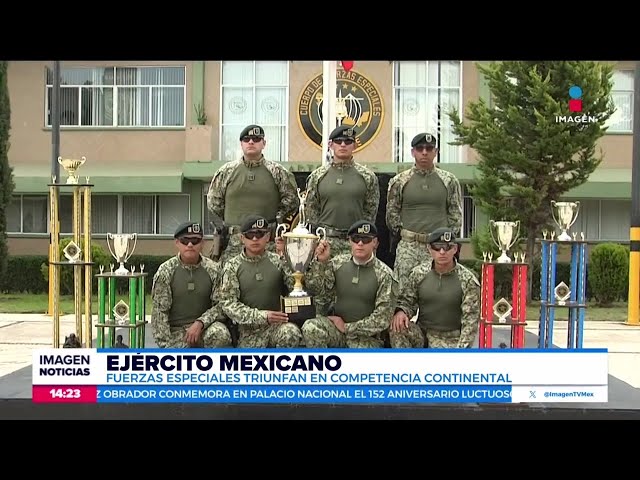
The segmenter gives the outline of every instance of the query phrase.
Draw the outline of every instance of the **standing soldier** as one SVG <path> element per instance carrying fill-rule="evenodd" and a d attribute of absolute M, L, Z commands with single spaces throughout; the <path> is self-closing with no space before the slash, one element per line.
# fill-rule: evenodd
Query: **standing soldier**
<path fill-rule="evenodd" d="M 222 252 L 212 251 L 211 256 L 221 262 L 239 253 L 243 247 L 240 238 L 240 226 L 249 215 L 258 214 L 267 219 L 273 233 L 279 222 L 295 212 L 299 205 L 296 180 L 293 174 L 278 162 L 267 160 L 262 153 L 266 145 L 264 129 L 257 125 L 249 125 L 243 129 L 239 136 L 243 155 L 241 159 L 224 164 L 213 176 L 207 195 L 208 208 L 214 218 L 215 227 L 222 236 Z M 273 249 L 273 242 L 269 247 Z"/>
<path fill-rule="evenodd" d="M 288 322 L 288 315 L 281 311 L 280 295 L 285 295 L 293 289 L 294 281 L 291 270 L 278 254 L 266 250 L 266 246 L 270 239 L 271 231 L 267 219 L 262 216 L 257 215 L 248 217 L 241 229 L 241 240 L 244 247 L 240 254 L 228 260 L 224 265 L 222 285 L 220 291 L 220 299 L 224 313 L 238 326 L 238 348 L 295 348 L 301 346 L 302 334 L 297 324 Z M 312 289 L 313 283 L 306 283 Z"/>
<path fill-rule="evenodd" d="M 162 263 L 154 276 L 152 288 L 152 309 L 151 322 L 155 343 L 161 348 L 188 348 L 192 347 L 217 348 L 232 347 L 232 339 L 217 298 L 217 292 L 221 279 L 220 268 L 218 264 L 201 254 L 203 246 L 203 234 L 200 224 L 195 222 L 187 222 L 180 225 L 175 232 L 174 237 L 178 251 L 177 255 Z"/>
<path fill-rule="evenodd" d="M 393 272 L 386 264 L 376 257 L 374 252 L 378 245 L 376 223 L 366 220 L 354 222 L 347 232 L 351 249 L 350 253 L 337 255 L 330 260 L 330 244 L 322 241 L 316 251 L 318 268 L 309 271 L 308 278 L 320 277 L 323 284 L 324 294 L 331 294 L 333 302 L 328 316 L 318 316 L 305 322 L 301 329 L 307 348 L 382 348 L 384 344 L 382 334 L 389 328 L 395 304 L 394 292 L 395 290 Z"/>
<path fill-rule="evenodd" d="M 411 143 L 415 164 L 409 169 L 399 173 L 390 180 L 388 187 L 386 215 L 386 223 L 392 235 L 397 241 L 394 269 L 396 277 L 402 284 L 406 279 L 414 266 L 424 263 L 431 264 L 431 258 L 427 244 L 429 234 L 439 228 L 448 227 L 456 237 L 460 234 L 462 219 L 462 195 L 460 183 L 453 174 L 434 165 L 434 160 L 438 152 L 435 137 L 428 133 L 422 133 L 415 136 Z"/>
<path fill-rule="evenodd" d="M 390 330 L 390 343 L 392 348 L 471 348 L 478 330 L 480 315 L 480 285 L 474 273 L 456 261 L 455 255 L 459 247 L 452 229 L 442 228 L 430 233 L 428 240 L 432 265 L 422 263 L 413 269 L 399 294 Z M 417 323 L 409 321 L 418 312 Z"/>
<path fill-rule="evenodd" d="M 339 126 L 331 132 L 328 145 L 333 152 L 333 158 L 330 164 L 322 165 L 311 172 L 307 179 L 305 208 L 307 220 L 315 228 L 324 226 L 331 248 L 332 256 L 351 252 L 351 246 L 347 238 L 347 231 L 354 222 L 363 219 L 375 224 L 380 200 L 379 182 L 375 173 L 370 169 L 354 161 L 353 152 L 356 148 L 354 128 L 347 126 Z"/>

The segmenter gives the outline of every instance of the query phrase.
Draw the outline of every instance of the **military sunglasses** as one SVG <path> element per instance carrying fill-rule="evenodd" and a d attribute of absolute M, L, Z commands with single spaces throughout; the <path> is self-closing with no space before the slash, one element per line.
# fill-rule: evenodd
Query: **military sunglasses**
<path fill-rule="evenodd" d="M 351 145 L 355 142 L 353 139 L 347 138 L 337 138 L 339 139 L 334 139 L 332 142 L 339 145 L 345 144 L 346 145 Z"/>
<path fill-rule="evenodd" d="M 261 230 L 251 230 L 244 233 L 243 234 L 244 237 L 248 239 L 260 239 L 262 238 L 269 233 L 269 231 Z"/>
<path fill-rule="evenodd" d="M 436 148 L 432 145 L 418 145 L 414 147 L 415 150 L 420 152 L 425 151 L 430 152 L 434 150 Z"/>
<path fill-rule="evenodd" d="M 438 242 L 436 243 L 432 243 L 430 244 L 430 248 L 437 251 L 443 250 L 448 251 L 457 247 L 457 244 L 453 243 L 442 243 Z"/>
<path fill-rule="evenodd" d="M 251 141 L 255 142 L 253 143 L 258 143 L 262 141 L 263 139 L 263 137 L 259 136 L 246 136 L 242 138 L 242 142 L 244 143 L 248 143 Z"/>
<path fill-rule="evenodd" d="M 358 244 L 357 243 L 361 242 L 364 244 L 368 244 L 372 242 L 375 237 L 364 235 L 352 235 L 351 237 L 350 235 L 350 240 L 354 243 Z"/>
<path fill-rule="evenodd" d="M 190 243 L 195 246 L 201 243 L 203 239 L 202 237 L 181 237 L 178 239 L 180 243 L 186 246 Z"/>

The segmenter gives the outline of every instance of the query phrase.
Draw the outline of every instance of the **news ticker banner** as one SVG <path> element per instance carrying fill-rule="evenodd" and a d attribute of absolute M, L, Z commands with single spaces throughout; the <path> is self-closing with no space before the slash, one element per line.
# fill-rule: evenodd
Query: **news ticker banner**
<path fill-rule="evenodd" d="M 306 349 L 284 350 L 206 350 L 198 349 L 184 350 L 46 349 L 33 352 L 32 401 L 43 403 L 181 403 L 261 404 L 274 403 L 317 404 L 359 404 L 509 403 L 608 402 L 608 354 L 606 349 L 554 350 L 523 349 L 515 350 L 417 350 L 413 349 L 399 350 L 314 350 Z"/>

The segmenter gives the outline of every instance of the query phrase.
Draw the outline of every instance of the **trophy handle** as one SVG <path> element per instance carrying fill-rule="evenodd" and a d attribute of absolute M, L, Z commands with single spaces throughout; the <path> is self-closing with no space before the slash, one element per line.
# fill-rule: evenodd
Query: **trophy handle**
<path fill-rule="evenodd" d="M 517 229 L 515 234 L 513 237 L 512 241 L 509 246 L 508 249 L 509 250 L 513 249 L 512 248 L 516 243 L 519 238 L 520 230 L 521 226 L 521 222 L 518 220 L 514 223 L 516 223 Z"/>
<path fill-rule="evenodd" d="M 133 238 L 134 243 L 128 255 L 124 261 L 127 262 L 132 255 L 135 250 L 137 243 L 137 233 L 133 233 L 132 235 L 131 233 L 129 238 Z"/>
<path fill-rule="evenodd" d="M 107 237 L 106 241 L 109 251 L 114 258 L 117 258 L 111 246 L 111 242 L 109 240 L 113 241 L 113 234 L 109 233 L 107 233 Z"/>
<path fill-rule="evenodd" d="M 552 207 L 551 212 L 552 218 L 558 227 L 562 228 L 561 224 L 557 219 L 555 215 L 555 209 L 557 201 L 553 200 L 550 202 Z"/>
<path fill-rule="evenodd" d="M 502 249 L 500 247 L 500 244 L 496 239 L 494 232 L 495 225 L 495 221 L 494 220 L 490 220 L 489 223 L 489 229 L 491 238 L 494 243 L 497 247 L 498 249 Z"/>
<path fill-rule="evenodd" d="M 568 229 L 572 227 L 577 220 L 580 208 L 580 201 L 575 201 L 574 203 L 576 204 L 576 208 L 573 219 L 568 227 Z"/>
<path fill-rule="evenodd" d="M 285 224 L 278 224 L 275 231 L 275 236 L 276 238 L 280 238 L 288 229 L 287 225 Z"/>
<path fill-rule="evenodd" d="M 326 240 L 327 234 L 326 236 L 326 231 L 324 227 L 317 227 L 316 230 L 316 235 L 318 235 L 320 240 L 321 241 L 322 241 Z"/>

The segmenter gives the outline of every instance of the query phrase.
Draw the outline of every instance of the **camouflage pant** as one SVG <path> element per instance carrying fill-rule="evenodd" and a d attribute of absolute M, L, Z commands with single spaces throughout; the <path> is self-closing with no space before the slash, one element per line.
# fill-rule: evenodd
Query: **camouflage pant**
<path fill-rule="evenodd" d="M 402 238 L 397 245 L 394 267 L 394 273 L 400 285 L 406 280 L 414 267 L 422 263 L 432 261 L 431 255 L 426 244 L 415 241 L 408 241 Z M 400 286 L 400 292 L 402 287 Z"/>
<path fill-rule="evenodd" d="M 370 337 L 351 337 L 347 338 L 345 334 L 339 331 L 330 319 L 324 316 L 319 316 L 305 322 L 302 328 L 302 332 L 307 348 L 382 348 L 383 344 L 381 339 Z"/>
<path fill-rule="evenodd" d="M 218 261 L 222 266 L 227 261 L 242 252 L 243 246 L 240 233 L 235 233 L 229 237 L 229 241 L 227 246 L 222 253 Z M 269 241 L 266 248 L 269 251 L 275 252 L 275 242 Z"/>
<path fill-rule="evenodd" d="M 416 323 L 410 322 L 408 329 L 402 332 L 389 332 L 391 348 L 435 348 L 452 349 L 459 348 L 460 330 L 448 331 L 438 331 L 430 329 L 425 329 Z"/>
<path fill-rule="evenodd" d="M 302 341 L 303 341 L 302 334 L 299 327 L 293 323 L 285 323 L 281 324 L 271 325 L 258 327 L 239 325 L 239 333 L 238 348 L 299 348 L 303 346 Z"/>
<path fill-rule="evenodd" d="M 199 344 L 196 348 L 232 348 L 232 340 L 229 330 L 225 324 L 220 322 L 215 322 L 203 331 Z M 171 331 L 171 337 L 167 339 L 155 339 L 158 345 L 162 344 L 164 348 L 195 348 L 189 346 L 185 341 L 185 334 L 190 325 Z"/>

